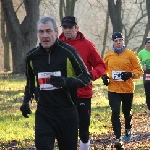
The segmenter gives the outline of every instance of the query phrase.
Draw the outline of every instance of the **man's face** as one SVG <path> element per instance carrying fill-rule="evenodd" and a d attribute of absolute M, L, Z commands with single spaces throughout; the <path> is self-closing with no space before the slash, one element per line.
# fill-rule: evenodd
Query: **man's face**
<path fill-rule="evenodd" d="M 146 43 L 146 46 L 145 44 L 146 49 L 150 51 L 150 40 Z"/>
<path fill-rule="evenodd" d="M 120 50 L 121 50 L 124 44 L 124 40 L 121 38 L 116 38 L 115 40 L 114 38 L 113 44 L 115 49 Z"/>
<path fill-rule="evenodd" d="M 47 50 L 49 50 L 50 46 L 53 45 L 56 40 L 58 36 L 58 31 L 55 31 L 52 23 L 50 22 L 46 24 L 44 24 L 40 23 L 38 27 L 38 35 L 41 45 Z"/>
<path fill-rule="evenodd" d="M 67 39 L 75 39 L 77 37 L 77 33 L 79 28 L 78 26 L 72 26 L 72 27 L 64 25 L 63 27 L 62 25 L 62 30 L 64 34 L 64 35 L 66 38 Z"/>

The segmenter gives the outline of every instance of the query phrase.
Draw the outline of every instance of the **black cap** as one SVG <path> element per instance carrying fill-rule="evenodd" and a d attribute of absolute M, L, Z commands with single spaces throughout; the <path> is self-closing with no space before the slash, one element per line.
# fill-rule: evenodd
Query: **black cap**
<path fill-rule="evenodd" d="M 116 39 L 117 38 L 122 38 L 123 40 L 123 36 L 121 32 L 114 32 L 112 36 L 112 40 Z"/>
<path fill-rule="evenodd" d="M 65 26 L 64 25 L 72 27 L 72 26 L 77 25 L 77 18 L 73 16 L 67 16 L 63 18 L 61 24 L 61 26 Z"/>
<path fill-rule="evenodd" d="M 147 42 L 150 41 L 150 37 L 146 37 L 145 42 L 145 46 Z"/>

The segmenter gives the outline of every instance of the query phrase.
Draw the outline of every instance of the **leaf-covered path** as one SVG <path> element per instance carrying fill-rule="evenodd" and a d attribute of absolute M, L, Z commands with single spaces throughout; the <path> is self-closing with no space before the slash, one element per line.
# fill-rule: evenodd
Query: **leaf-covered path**
<path fill-rule="evenodd" d="M 143 107 L 141 109 L 141 113 L 140 111 L 137 113 L 133 114 L 132 124 L 133 124 L 132 130 L 133 136 L 130 142 L 125 142 L 124 144 L 125 150 L 150 150 L 150 117 L 148 117 L 147 107 L 143 104 Z M 98 135 L 91 135 L 91 145 L 90 150 L 112 150 L 114 149 L 113 146 L 114 141 L 113 136 L 113 132 L 111 128 L 110 129 L 110 134 Z M 121 120 L 122 124 L 123 127 L 123 120 Z M 123 134 L 123 131 L 122 132 Z"/>

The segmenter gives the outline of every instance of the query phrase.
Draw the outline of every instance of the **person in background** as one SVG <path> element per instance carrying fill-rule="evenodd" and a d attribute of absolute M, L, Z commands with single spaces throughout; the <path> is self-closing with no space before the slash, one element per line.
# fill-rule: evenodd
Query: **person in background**
<path fill-rule="evenodd" d="M 33 94 L 36 94 L 37 99 L 37 109 L 35 113 L 35 145 L 38 150 L 53 150 L 55 138 L 57 139 L 59 148 L 61 150 L 77 150 L 78 124 L 78 115 L 76 105 L 76 92 L 77 88 L 83 87 L 88 85 L 91 81 L 91 76 L 78 53 L 74 48 L 58 39 L 58 28 L 54 19 L 50 17 L 42 17 L 37 23 L 37 27 L 38 35 L 40 42 L 39 46 L 29 51 L 27 55 L 26 62 L 26 71 L 27 83 L 25 89 L 25 94 L 22 106 L 20 108 L 21 112 L 24 117 L 28 118 L 31 111 L 29 106 L 29 102 L 33 96 Z"/>
<path fill-rule="evenodd" d="M 123 142 L 121 136 L 121 128 L 120 115 L 120 111 L 121 101 L 122 103 L 122 111 L 124 115 L 125 121 L 125 128 L 124 141 L 128 141 L 131 139 L 132 135 L 131 128 L 132 130 L 131 118 L 132 120 L 132 113 L 131 115 L 133 97 L 134 89 L 134 84 L 133 79 L 137 79 L 140 78 L 143 73 L 143 71 L 140 65 L 140 62 L 136 54 L 131 50 L 127 48 L 124 44 L 124 38 L 121 32 L 114 32 L 112 36 L 113 44 L 113 48 L 105 55 L 104 60 L 106 67 L 107 70 L 102 78 L 104 85 L 108 86 L 108 98 L 110 107 L 112 112 L 111 119 L 112 124 L 115 137 L 115 147 L 119 147 L 123 146 Z"/>
<path fill-rule="evenodd" d="M 103 75 L 106 70 L 104 63 L 96 48 L 93 43 L 86 38 L 79 30 L 79 26 L 77 22 L 77 18 L 73 16 L 65 16 L 62 20 L 61 24 L 62 28 L 62 33 L 59 37 L 60 40 L 72 46 L 78 51 L 84 62 L 87 67 L 87 68 L 91 75 L 93 81 L 99 78 Z M 77 107 L 79 118 L 79 136 L 80 140 L 79 144 L 80 146 L 80 150 L 88 150 L 89 148 L 90 143 L 89 136 L 89 130 L 90 122 L 91 108 L 92 88 L 92 83 L 85 87 L 79 88 L 78 87 L 77 94 Z"/>
<path fill-rule="evenodd" d="M 148 116 L 150 117 L 150 37 L 146 37 L 145 42 L 145 48 L 141 50 L 138 54 L 138 56 L 141 62 L 144 72 L 143 77 L 143 81 L 145 92 L 146 98 L 146 102 L 149 112 Z"/>

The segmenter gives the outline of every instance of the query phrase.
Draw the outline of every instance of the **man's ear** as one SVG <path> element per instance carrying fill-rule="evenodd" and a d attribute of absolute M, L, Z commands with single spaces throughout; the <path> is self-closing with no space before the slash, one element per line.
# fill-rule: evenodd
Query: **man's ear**
<path fill-rule="evenodd" d="M 56 31 L 56 36 L 60 35 L 59 34 L 59 31 L 57 29 Z"/>
<path fill-rule="evenodd" d="M 79 26 L 76 25 L 76 28 L 78 32 L 79 30 Z"/>

